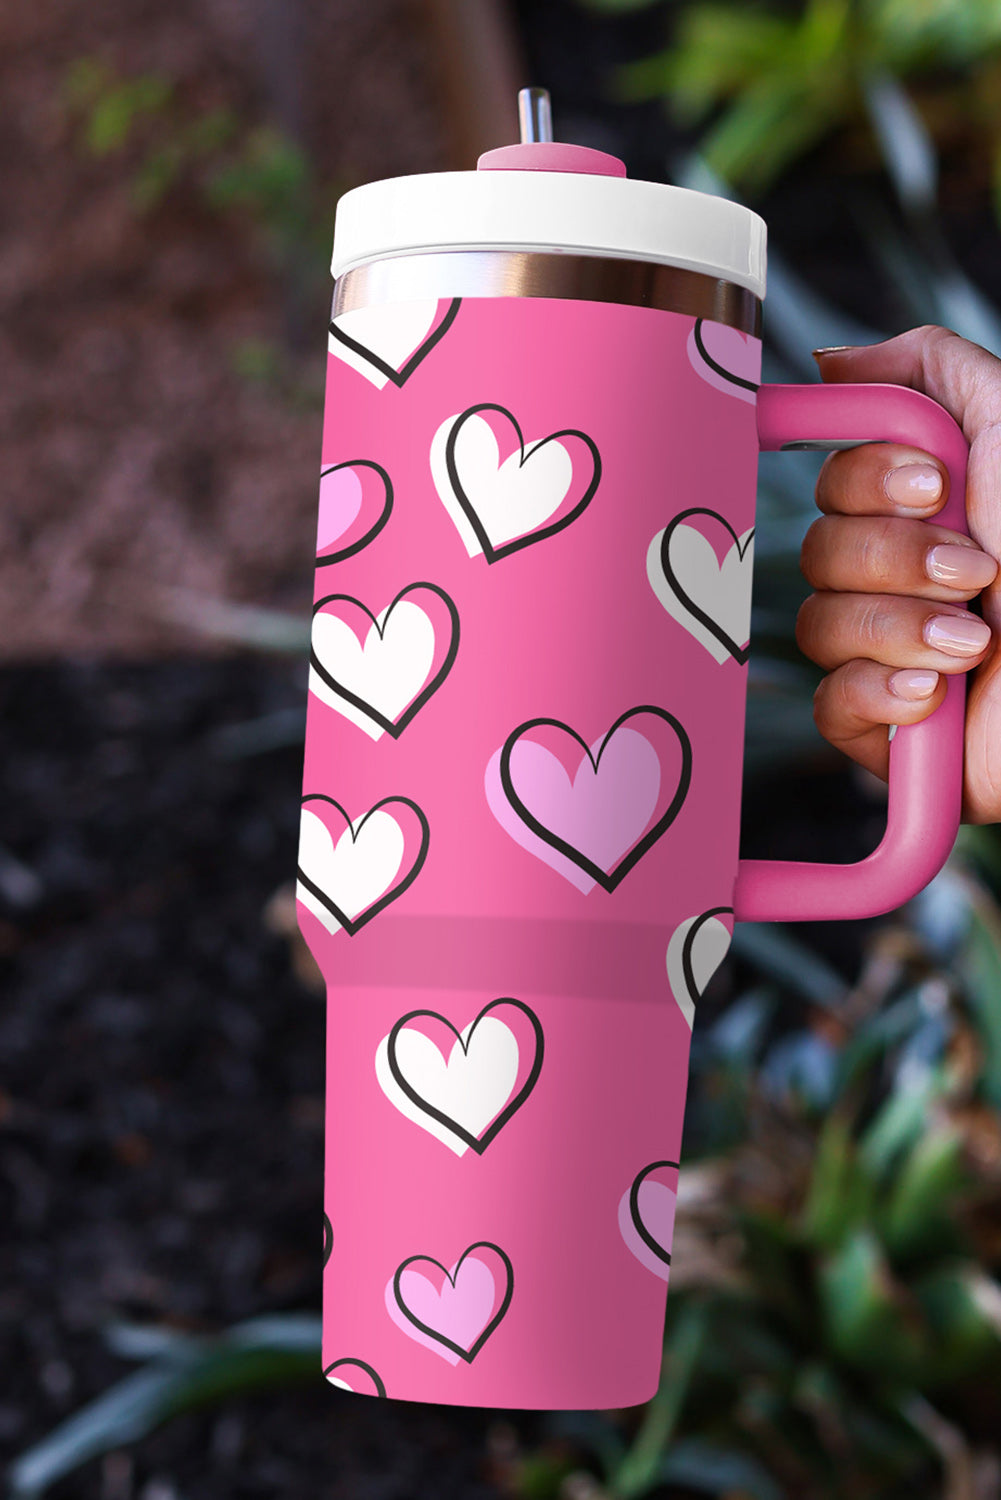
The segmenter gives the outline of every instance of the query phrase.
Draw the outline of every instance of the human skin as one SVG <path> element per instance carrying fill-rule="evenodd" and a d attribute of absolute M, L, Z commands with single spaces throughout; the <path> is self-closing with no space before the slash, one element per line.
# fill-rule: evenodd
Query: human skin
<path fill-rule="evenodd" d="M 978 824 L 1001 821 L 1001 496 L 1001 359 L 943 327 L 923 326 L 876 345 L 814 351 L 824 382 L 882 382 L 909 386 L 936 399 L 959 423 L 970 445 L 966 502 L 969 538 L 931 521 L 949 496 L 945 466 L 926 452 L 894 444 L 870 444 L 830 455 L 817 481 L 816 503 L 823 514 L 809 527 L 801 548 L 801 570 L 813 591 L 796 616 L 796 639 L 801 651 L 827 672 L 814 695 L 814 718 L 823 737 L 885 781 L 889 757 L 888 725 L 918 723 L 942 704 L 949 674 L 968 673 L 962 820 Z M 956 606 L 979 596 L 982 618 Z"/>

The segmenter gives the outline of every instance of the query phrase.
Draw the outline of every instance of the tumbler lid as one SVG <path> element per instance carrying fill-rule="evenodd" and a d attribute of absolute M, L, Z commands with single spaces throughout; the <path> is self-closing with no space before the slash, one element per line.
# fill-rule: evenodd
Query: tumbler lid
<path fill-rule="evenodd" d="M 766 225 L 759 215 L 744 206 L 710 194 L 626 177 L 624 164 L 607 153 L 552 140 L 546 91 L 533 89 L 519 93 L 523 142 L 484 153 L 476 170 L 409 175 L 372 182 L 350 190 L 339 199 L 335 216 L 332 271 L 335 278 L 354 267 L 382 258 L 420 252 L 498 249 L 617 257 L 674 265 L 733 283 L 765 297 Z"/>

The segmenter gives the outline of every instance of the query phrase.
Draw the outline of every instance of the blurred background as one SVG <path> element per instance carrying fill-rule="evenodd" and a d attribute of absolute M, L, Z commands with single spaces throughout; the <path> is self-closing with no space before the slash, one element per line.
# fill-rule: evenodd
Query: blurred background
<path fill-rule="evenodd" d="M 478 152 L 516 139 L 516 89 L 550 88 L 558 137 L 622 155 L 632 175 L 704 188 L 747 201 L 770 222 L 765 378 L 814 380 L 813 346 L 871 341 L 921 322 L 940 321 L 1001 354 L 1001 4 L 994 0 L 197 0 L 10 1 L 0 11 L 0 429 L 5 447 L 0 515 L 0 1370 L 0 1446 L 8 1495 L 73 1500 L 301 1500 L 610 1500 L 614 1497 L 990 1500 L 1001 1495 L 1001 843 L 998 828 L 963 828 L 950 864 L 923 895 L 888 917 L 851 924 L 741 925 L 697 1012 L 661 1389 L 650 1406 L 608 1413 L 509 1413 L 372 1401 L 330 1387 L 319 1374 L 324 1008 L 292 911 L 334 204 L 341 192 L 375 177 L 473 167 Z M 879 842 L 886 788 L 824 745 L 811 722 L 817 672 L 795 649 L 799 543 L 812 517 L 817 457 L 792 453 L 762 460 L 742 835 L 749 856 L 858 860 Z"/>

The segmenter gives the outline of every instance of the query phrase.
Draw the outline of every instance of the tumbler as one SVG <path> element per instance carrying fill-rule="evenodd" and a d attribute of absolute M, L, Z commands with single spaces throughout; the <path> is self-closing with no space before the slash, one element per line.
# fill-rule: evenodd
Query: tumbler
<path fill-rule="evenodd" d="M 887 912 L 917 893 L 945 863 L 960 816 L 965 676 L 952 675 L 941 707 L 892 735 L 886 835 L 870 857 L 850 866 L 741 860 L 738 851 L 758 451 L 893 441 L 933 452 L 949 467 L 950 500 L 935 521 L 965 533 L 965 440 L 947 412 L 925 396 L 897 386 L 760 386 L 766 226 L 751 210 L 719 197 L 629 178 L 613 156 L 552 140 L 544 91 L 522 91 L 522 142 L 485 153 L 475 170 L 397 177 L 352 189 L 337 204 L 297 888 L 299 926 L 327 981 L 322 1372 L 346 1390 L 408 1401 L 525 1409 L 616 1409 L 648 1401 L 659 1384 L 693 1013 L 730 940 L 734 921 L 847 919 Z"/>

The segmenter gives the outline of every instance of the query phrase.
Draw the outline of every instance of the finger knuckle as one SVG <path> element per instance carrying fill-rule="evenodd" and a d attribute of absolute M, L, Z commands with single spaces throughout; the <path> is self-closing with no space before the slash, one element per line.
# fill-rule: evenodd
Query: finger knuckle
<path fill-rule="evenodd" d="M 853 637 L 862 654 L 870 657 L 877 654 L 885 642 L 888 624 L 886 604 L 882 599 L 861 599 L 855 610 Z"/>
<path fill-rule="evenodd" d="M 929 323 L 920 326 L 917 332 L 921 341 L 928 344 L 936 344 L 949 339 L 956 339 L 961 337 L 954 330 L 944 325 L 933 323 Z"/>
<path fill-rule="evenodd" d="M 865 520 L 857 529 L 857 565 L 861 580 L 868 584 L 887 585 L 899 574 L 900 564 L 899 548 L 894 545 L 893 526 L 888 519 L 872 517 Z"/>

